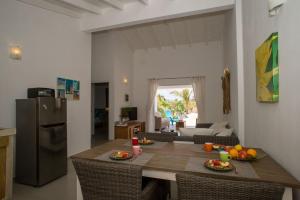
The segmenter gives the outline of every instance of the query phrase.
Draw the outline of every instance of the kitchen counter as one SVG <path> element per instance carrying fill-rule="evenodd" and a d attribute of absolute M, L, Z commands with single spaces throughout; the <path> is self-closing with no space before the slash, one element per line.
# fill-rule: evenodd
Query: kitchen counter
<path fill-rule="evenodd" d="M 15 135 L 16 133 L 16 129 L 14 128 L 0 128 L 0 137 L 7 136 Z"/>

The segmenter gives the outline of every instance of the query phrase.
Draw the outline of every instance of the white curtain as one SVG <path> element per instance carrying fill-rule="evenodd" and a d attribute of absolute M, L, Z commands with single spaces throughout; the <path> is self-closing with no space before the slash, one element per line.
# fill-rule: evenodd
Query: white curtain
<path fill-rule="evenodd" d="M 195 99 L 198 112 L 198 119 L 197 123 L 201 123 L 206 122 L 205 115 L 205 77 L 196 77 L 192 79 L 192 83 L 194 94 Z"/>
<path fill-rule="evenodd" d="M 146 125 L 148 133 L 149 132 L 153 132 L 155 128 L 155 126 L 154 121 L 155 123 L 154 114 L 154 102 L 157 91 L 159 84 L 158 85 L 158 80 L 154 79 L 150 79 L 152 80 L 149 80 L 149 93 L 147 105 L 147 121 Z"/>

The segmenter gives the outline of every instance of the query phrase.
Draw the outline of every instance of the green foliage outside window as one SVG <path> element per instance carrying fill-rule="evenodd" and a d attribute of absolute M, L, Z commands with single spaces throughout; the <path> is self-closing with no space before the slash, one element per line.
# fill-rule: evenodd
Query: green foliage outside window
<path fill-rule="evenodd" d="M 191 95 L 192 91 L 188 89 L 182 89 L 184 90 L 180 91 L 175 90 L 170 93 L 177 97 L 175 100 L 169 100 L 165 98 L 165 97 L 161 95 L 157 95 L 157 110 L 161 115 L 164 119 L 166 116 L 166 110 L 170 110 L 172 114 L 172 117 L 179 117 L 177 118 L 183 117 L 188 114 L 195 111 L 196 107 L 196 103 L 194 99 L 191 98 Z"/>

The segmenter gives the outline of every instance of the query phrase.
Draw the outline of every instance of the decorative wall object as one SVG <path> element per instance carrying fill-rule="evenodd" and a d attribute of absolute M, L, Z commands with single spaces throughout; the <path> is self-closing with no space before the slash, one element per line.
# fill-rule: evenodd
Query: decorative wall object
<path fill-rule="evenodd" d="M 270 16 L 274 16 L 278 14 L 283 4 L 287 2 L 287 0 L 268 0 L 269 6 L 269 14 Z"/>
<path fill-rule="evenodd" d="M 69 100 L 79 100 L 80 98 L 80 82 L 76 80 L 72 80 L 63 78 L 57 78 L 57 94 L 58 98 L 66 98 Z"/>
<path fill-rule="evenodd" d="M 259 47 L 257 48 L 256 53 L 256 74 L 257 82 L 256 80 L 257 92 L 256 90 L 257 101 L 262 102 L 279 102 L 279 80 L 278 49 L 278 33 L 276 32 L 271 34 L 267 40 Z"/>
<path fill-rule="evenodd" d="M 230 72 L 228 68 L 225 68 L 224 70 L 224 74 L 221 79 L 222 79 L 223 96 L 223 113 L 225 114 L 229 114 L 231 110 L 231 106 L 230 89 Z"/>

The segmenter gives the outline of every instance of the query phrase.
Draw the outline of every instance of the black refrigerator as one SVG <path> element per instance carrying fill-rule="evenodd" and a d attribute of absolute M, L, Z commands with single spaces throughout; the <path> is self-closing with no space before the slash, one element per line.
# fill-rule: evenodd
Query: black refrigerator
<path fill-rule="evenodd" d="M 35 186 L 42 186 L 58 178 L 67 174 L 67 110 L 66 99 L 63 99 L 51 97 L 36 97 L 38 98 L 20 99 L 16 100 L 16 125 L 17 129 L 16 142 L 16 176 L 15 180 L 19 183 Z"/>

